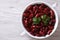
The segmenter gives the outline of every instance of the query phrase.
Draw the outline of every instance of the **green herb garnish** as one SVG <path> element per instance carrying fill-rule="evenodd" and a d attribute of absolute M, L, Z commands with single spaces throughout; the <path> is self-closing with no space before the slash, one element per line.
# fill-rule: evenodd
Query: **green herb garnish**
<path fill-rule="evenodd" d="M 44 24 L 44 25 L 48 25 L 50 18 L 50 17 L 46 15 L 42 15 L 41 18 Z"/>
<path fill-rule="evenodd" d="M 39 24 L 40 20 L 41 21 L 40 17 L 38 18 L 34 17 L 33 20 L 33 24 Z"/>

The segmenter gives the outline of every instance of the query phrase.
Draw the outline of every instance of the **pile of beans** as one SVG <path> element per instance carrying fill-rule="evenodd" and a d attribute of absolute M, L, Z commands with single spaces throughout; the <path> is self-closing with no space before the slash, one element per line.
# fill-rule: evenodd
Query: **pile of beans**
<path fill-rule="evenodd" d="M 56 22 L 55 17 L 54 11 L 49 7 L 43 3 L 39 4 L 35 3 L 37 4 L 32 4 L 27 7 L 26 10 L 24 10 L 22 17 L 22 22 L 24 26 L 29 33 L 34 36 L 45 36 L 50 34 L 54 28 L 55 22 Z M 33 18 L 36 17 L 37 18 L 42 16 L 43 15 L 48 15 L 46 16 L 50 17 L 50 19 L 48 23 L 48 25 L 44 25 L 43 20 L 42 22 L 42 18 L 41 21 L 37 24 L 33 24 Z"/>

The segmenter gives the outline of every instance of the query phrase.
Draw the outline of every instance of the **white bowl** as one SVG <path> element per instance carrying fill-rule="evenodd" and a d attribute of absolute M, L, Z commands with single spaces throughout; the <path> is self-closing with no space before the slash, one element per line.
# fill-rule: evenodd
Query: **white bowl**
<path fill-rule="evenodd" d="M 48 3 L 41 1 L 40 2 L 38 1 L 34 2 L 32 2 L 25 7 L 22 12 L 22 16 L 23 15 L 23 13 L 28 6 L 32 4 L 39 3 L 39 4 L 42 3 L 46 4 L 48 6 L 55 12 L 56 20 L 54 28 L 50 34 L 50 35 L 43 36 L 39 37 L 31 35 L 28 31 L 24 28 L 23 23 L 21 22 L 22 23 L 21 25 L 23 26 L 23 29 L 25 32 L 26 33 L 31 37 L 33 38 L 40 39 L 46 38 L 50 36 L 56 31 L 58 24 L 58 18 L 57 13 L 53 7 L 51 7 L 53 6 L 48 4 Z M 21 20 L 22 21 L 22 18 L 21 16 Z"/>

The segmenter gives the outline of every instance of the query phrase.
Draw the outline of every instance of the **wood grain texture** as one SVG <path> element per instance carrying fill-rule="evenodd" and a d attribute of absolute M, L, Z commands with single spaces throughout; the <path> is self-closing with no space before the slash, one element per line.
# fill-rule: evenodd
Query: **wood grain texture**
<path fill-rule="evenodd" d="M 0 0 L 0 40 L 36 40 L 38 39 L 34 39 L 30 37 L 26 34 L 24 36 L 20 36 L 20 34 L 23 30 L 21 23 L 21 18 L 20 20 L 21 16 L 21 12 L 24 7 L 31 2 L 38 1 L 42 1 L 40 0 Z M 60 40 L 60 0 L 41 0 L 48 3 L 51 5 L 56 2 L 57 2 L 57 6 L 55 8 L 56 12 L 57 11 L 59 18 L 59 22 L 58 27 L 55 33 L 51 36 L 45 39 L 41 39 L 44 40 Z"/>

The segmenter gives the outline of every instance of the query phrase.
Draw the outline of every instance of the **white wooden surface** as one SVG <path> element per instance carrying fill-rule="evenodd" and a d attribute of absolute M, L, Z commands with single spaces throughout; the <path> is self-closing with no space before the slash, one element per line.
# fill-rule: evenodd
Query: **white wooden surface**
<path fill-rule="evenodd" d="M 21 13 L 20 13 L 22 10 L 28 3 L 36 1 L 42 1 L 40 0 L 0 0 L 0 40 L 36 40 L 38 39 L 34 39 L 28 36 L 27 34 L 23 36 L 20 36 L 20 34 L 23 30 L 21 27 L 20 23 L 20 19 Z M 60 40 L 60 22 L 59 20 L 59 24 L 58 27 L 56 31 L 52 36 L 45 39 L 41 39 L 44 40 Z M 44 1 L 52 5 L 53 3 L 57 2 L 57 7 L 56 5 L 55 9 L 57 12 L 59 17 L 60 15 L 60 0 L 41 0 Z M 60 19 L 60 17 L 58 18 Z"/>

